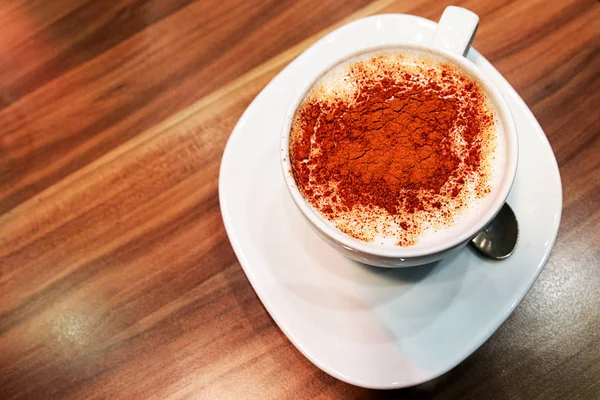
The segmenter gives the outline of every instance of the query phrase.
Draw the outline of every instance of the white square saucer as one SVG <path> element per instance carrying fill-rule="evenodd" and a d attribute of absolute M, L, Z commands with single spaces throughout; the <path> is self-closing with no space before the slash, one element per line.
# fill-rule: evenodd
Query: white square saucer
<path fill-rule="evenodd" d="M 447 372 L 475 351 L 506 319 L 523 298 L 543 268 L 557 235 L 562 207 L 562 188 L 556 160 L 544 133 L 526 104 L 492 65 L 472 48 L 468 58 L 495 83 L 505 97 L 513 113 L 519 136 L 519 164 L 517 176 L 508 201 L 518 217 L 520 230 L 519 242 L 514 254 L 506 260 L 497 262 L 482 259 L 468 248 L 436 264 L 412 268 L 382 269 L 359 264 L 343 257 L 316 236 L 295 207 L 284 183 L 279 161 L 279 139 L 284 116 L 293 98 L 303 85 L 334 60 L 361 49 L 404 42 L 424 43 L 432 37 L 437 23 L 416 16 L 389 14 L 364 18 L 339 28 L 306 50 L 267 85 L 246 110 L 233 131 L 224 152 L 219 179 L 220 204 L 227 233 L 241 265 L 258 296 L 277 324 L 297 348 L 318 367 L 337 378 L 355 385 L 371 388 L 399 388 L 419 384 Z"/>

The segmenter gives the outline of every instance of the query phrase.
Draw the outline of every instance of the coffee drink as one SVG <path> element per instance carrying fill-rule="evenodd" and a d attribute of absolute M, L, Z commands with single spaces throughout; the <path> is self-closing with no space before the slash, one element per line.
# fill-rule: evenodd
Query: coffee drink
<path fill-rule="evenodd" d="M 505 161 L 505 145 L 503 127 L 496 110 L 480 82 L 458 67 L 432 53 L 414 50 L 385 50 L 363 54 L 340 64 L 326 72 L 311 88 L 295 112 L 290 134 L 289 151 L 292 173 L 296 184 L 306 201 L 339 230 L 356 239 L 386 246 L 409 246 L 436 241 L 455 235 L 474 223 L 490 203 L 495 186 L 502 180 L 502 166 Z"/>

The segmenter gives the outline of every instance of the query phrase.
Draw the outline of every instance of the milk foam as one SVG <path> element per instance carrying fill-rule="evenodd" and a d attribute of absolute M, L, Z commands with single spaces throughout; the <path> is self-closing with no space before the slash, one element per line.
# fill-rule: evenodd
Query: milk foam
<path fill-rule="evenodd" d="M 409 73 L 412 79 L 418 79 L 419 72 L 425 68 L 436 71 L 441 74 L 444 68 L 448 68 L 448 61 L 435 55 L 424 51 L 406 50 L 387 50 L 364 54 L 346 61 L 330 70 L 316 83 L 306 97 L 305 102 L 310 99 L 317 99 L 327 102 L 339 99 L 350 101 L 354 99 L 360 83 L 356 78 L 355 69 L 360 68 L 376 76 L 380 75 L 380 63 L 383 62 L 394 67 L 393 78 L 402 79 L 403 74 Z M 460 234 L 480 221 L 483 213 L 490 207 L 495 197 L 496 190 L 505 178 L 507 143 L 503 125 L 496 108 L 489 99 L 488 93 L 486 104 L 494 116 L 495 122 L 491 142 L 489 147 L 490 151 L 486 158 L 489 168 L 487 178 L 487 183 L 490 189 L 490 193 L 479 197 L 475 195 L 474 182 L 468 182 L 466 192 L 472 193 L 467 197 L 468 205 L 455 214 L 452 224 L 448 226 L 431 225 L 421 233 L 417 242 L 411 246 L 415 248 L 428 247 L 436 243 L 443 242 Z M 376 234 L 372 243 L 382 247 L 392 247 L 397 248 L 397 236 L 388 233 L 401 228 L 391 220 L 383 218 L 380 226 L 387 226 L 387 229 L 382 229 Z M 467 76 L 473 81 L 478 82 L 477 79 L 458 67 L 452 67 Z M 298 128 L 296 120 L 289 140 L 293 141 Z M 329 221 L 335 226 L 340 227 L 340 221 Z"/>

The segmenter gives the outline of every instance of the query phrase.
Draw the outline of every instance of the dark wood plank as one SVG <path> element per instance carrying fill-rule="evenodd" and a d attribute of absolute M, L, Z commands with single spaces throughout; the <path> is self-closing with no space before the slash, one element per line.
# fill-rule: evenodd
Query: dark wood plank
<path fill-rule="evenodd" d="M 600 397 L 600 251 L 597 243 L 600 238 L 600 118 L 596 110 L 600 104 L 600 59 L 598 55 L 600 5 L 595 1 L 458 2 L 482 16 L 475 46 L 497 66 L 531 107 L 548 136 L 559 160 L 564 192 L 564 211 L 559 237 L 546 268 L 524 302 L 487 343 L 447 375 L 415 388 L 385 392 L 364 390 L 341 382 L 318 370 L 287 341 L 257 299 L 236 260 L 222 226 L 217 196 L 218 168 L 223 147 L 234 124 L 250 101 L 286 63 L 349 14 L 351 19 L 375 12 L 408 12 L 436 20 L 447 3 L 432 1 L 376 3 L 356 13 L 358 1 L 345 10 L 333 3 L 255 4 L 228 2 L 192 2 L 177 10 L 176 2 L 61 2 L 12 3 L 0 6 L 0 37 L 23 35 L 23 41 L 0 41 L 25 66 L 21 71 L 4 58 L 0 61 L 1 93 L 5 99 L 8 88 L 22 88 L 20 99 L 6 102 L 0 114 L 0 236 L 0 398 L 324 398 L 590 399 Z M 53 30 L 63 32 L 59 46 L 36 57 L 35 46 Z M 71 42 L 65 35 L 69 22 L 77 25 Z M 38 24 L 19 20 L 18 15 L 36 16 Z M 77 45 L 88 40 L 91 46 L 78 53 Z"/>
<path fill-rule="evenodd" d="M 46 8 L 36 9 L 35 4 L 19 8 L 5 18 L 10 21 L 19 21 L 24 24 L 28 23 L 34 27 L 42 22 L 38 19 L 49 21 L 41 29 L 23 39 L 8 44 L 7 50 L 11 56 L 6 58 L 0 68 L 3 84 L 2 91 L 9 96 L 10 102 L 5 101 L 4 107 L 14 103 L 31 92 L 115 46 L 150 26 L 185 7 L 191 0 L 164 2 L 155 1 L 151 2 L 133 1 L 111 2 L 78 2 L 73 5 L 67 4 L 57 11 L 68 11 L 58 18 L 50 13 Z"/>

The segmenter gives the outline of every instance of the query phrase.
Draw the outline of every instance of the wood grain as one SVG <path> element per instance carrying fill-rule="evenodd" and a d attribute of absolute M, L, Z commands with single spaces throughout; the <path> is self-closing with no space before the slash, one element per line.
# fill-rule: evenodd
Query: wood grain
<path fill-rule="evenodd" d="M 234 124 L 252 99 L 289 61 L 337 25 L 373 13 L 402 12 L 437 19 L 448 1 L 351 1 L 341 5 L 333 1 L 133 1 L 95 2 L 82 0 L 0 3 L 0 322 L 0 399 L 82 398 L 258 398 L 418 398 L 527 399 L 600 398 L 600 151 L 600 26 L 600 4 L 592 0 L 501 2 L 458 1 L 480 15 L 481 23 L 474 45 L 502 72 L 529 105 L 543 127 L 556 154 L 563 180 L 564 206 L 560 234 L 546 268 L 521 305 L 488 342 L 451 372 L 419 387 L 397 391 L 368 391 L 337 381 L 317 369 L 289 343 L 260 304 L 234 256 L 222 224 L 217 195 L 218 169 L 223 148 Z"/>

